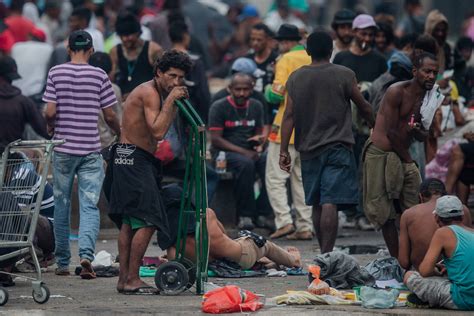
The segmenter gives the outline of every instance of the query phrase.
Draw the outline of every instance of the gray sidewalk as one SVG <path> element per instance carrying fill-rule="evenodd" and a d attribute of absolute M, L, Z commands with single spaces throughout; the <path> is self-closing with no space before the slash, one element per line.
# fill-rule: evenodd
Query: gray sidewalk
<path fill-rule="evenodd" d="M 19 315 L 123 315 L 138 315 L 167 314 L 171 315 L 188 314 L 200 314 L 201 297 L 188 292 L 178 296 L 128 296 L 119 294 L 114 290 L 118 278 L 99 278 L 95 280 L 81 280 L 78 276 L 60 277 L 55 275 L 50 267 L 50 271 L 44 274 L 44 281 L 51 291 L 52 298 L 45 305 L 38 305 L 31 299 L 31 287 L 29 283 L 20 280 L 16 280 L 17 286 L 8 289 L 10 298 L 8 303 L 0 309 L 0 315 L 14 316 Z M 405 315 L 472 315 L 472 313 L 455 312 L 444 310 L 420 310 L 405 308 L 401 308 L 386 310 L 370 310 L 355 306 L 295 306 L 275 307 L 267 306 L 258 312 L 259 315 Z M 259 294 L 263 294 L 268 298 L 283 294 L 288 290 L 305 290 L 308 284 L 307 276 L 289 276 L 284 278 L 260 278 L 228 279 L 210 278 L 210 281 L 218 285 L 234 284 Z M 380 233 L 374 232 L 362 232 L 354 230 L 343 230 L 337 241 L 338 246 L 359 245 L 383 246 L 383 240 Z M 282 240 L 276 242 L 282 246 L 297 246 L 302 253 L 302 258 L 305 265 L 311 263 L 312 259 L 319 251 L 316 240 L 309 242 L 298 241 L 292 242 Z M 97 245 L 97 251 L 105 250 L 114 255 L 117 254 L 116 230 L 103 231 Z M 361 264 L 365 264 L 376 257 L 376 255 L 354 255 Z M 72 241 L 73 263 L 71 269 L 78 264 L 77 251 L 77 242 Z M 146 255 L 159 256 L 161 252 L 157 246 L 150 245 Z M 146 278 L 147 283 L 154 284 L 153 278 Z"/>

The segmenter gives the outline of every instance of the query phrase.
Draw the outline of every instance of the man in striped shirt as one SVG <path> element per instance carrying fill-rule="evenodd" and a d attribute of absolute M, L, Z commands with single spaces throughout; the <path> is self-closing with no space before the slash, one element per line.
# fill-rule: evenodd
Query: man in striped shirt
<path fill-rule="evenodd" d="M 100 222 L 99 211 L 97 207 L 104 175 L 103 164 L 98 127 L 99 112 L 102 111 L 106 122 L 116 134 L 120 135 L 120 126 L 112 107 L 117 101 L 110 81 L 107 75 L 103 70 L 89 65 L 88 60 L 94 51 L 91 34 L 81 30 L 71 33 L 68 42 L 68 52 L 72 61 L 54 67 L 49 71 L 46 90 L 42 101 L 47 102 L 46 117 L 48 124 L 48 130 L 54 134 L 54 139 L 64 139 L 66 143 L 55 148 L 53 159 L 54 190 L 55 206 L 54 214 L 56 243 L 55 252 L 58 267 L 56 271 L 56 275 L 69 275 L 69 265 L 71 256 L 69 243 L 71 192 L 75 176 L 77 176 L 79 197 L 80 214 L 79 237 L 79 254 L 82 268 L 81 277 L 85 279 L 95 278 L 91 263 L 94 258 L 95 244 L 99 230 Z"/>

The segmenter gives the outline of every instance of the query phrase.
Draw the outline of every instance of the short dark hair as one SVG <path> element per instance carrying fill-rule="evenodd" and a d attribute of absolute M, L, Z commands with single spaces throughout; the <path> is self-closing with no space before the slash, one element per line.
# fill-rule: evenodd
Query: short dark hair
<path fill-rule="evenodd" d="M 252 29 L 262 31 L 269 37 L 273 37 L 274 35 L 274 33 L 266 24 L 262 23 L 256 23 L 252 28 Z"/>
<path fill-rule="evenodd" d="M 418 69 L 422 66 L 424 60 L 427 58 L 437 62 L 437 60 L 436 56 L 432 54 L 427 52 L 423 52 L 423 53 L 415 55 L 413 59 L 413 66 Z"/>
<path fill-rule="evenodd" d="M 23 7 L 26 1 L 24 0 L 12 0 L 9 7 L 10 11 L 18 12 L 22 12 Z"/>
<path fill-rule="evenodd" d="M 237 77 L 247 77 L 250 81 L 251 83 L 251 85 L 254 79 L 250 74 L 242 72 L 236 72 L 231 75 L 229 86 L 234 82 Z"/>
<path fill-rule="evenodd" d="M 116 20 L 115 26 L 115 30 L 118 36 L 123 36 L 137 33 L 141 34 L 141 25 L 137 16 L 131 12 L 129 11 L 122 11 L 118 16 Z"/>
<path fill-rule="evenodd" d="M 377 23 L 378 28 L 376 31 L 376 33 L 381 32 L 383 32 L 387 42 L 387 44 L 390 44 L 394 42 L 395 37 L 393 29 L 393 27 L 389 24 L 385 22 L 381 22 Z"/>
<path fill-rule="evenodd" d="M 172 49 L 174 50 L 169 50 L 164 52 L 162 56 L 156 60 L 154 67 L 154 76 L 159 69 L 163 73 L 167 71 L 171 68 L 175 68 L 180 69 L 187 73 L 191 70 L 192 62 L 188 54 Z"/>
<path fill-rule="evenodd" d="M 426 198 L 431 198 L 434 194 L 443 196 L 447 194 L 446 189 L 444 184 L 441 180 L 434 178 L 427 178 L 421 183 L 419 188 L 419 192 L 422 196 Z"/>
<path fill-rule="evenodd" d="M 465 49 L 470 49 L 472 50 L 474 46 L 474 43 L 472 39 L 464 36 L 465 37 L 460 37 L 456 43 L 456 49 L 459 51 Z"/>
<path fill-rule="evenodd" d="M 403 35 L 398 41 L 397 49 L 403 49 L 405 46 L 410 45 L 412 48 L 419 36 L 419 34 L 415 33 L 410 33 Z"/>
<path fill-rule="evenodd" d="M 455 222 L 463 221 L 463 217 L 461 214 L 460 216 L 450 217 L 446 218 L 438 216 L 439 220 L 445 225 L 449 225 Z"/>
<path fill-rule="evenodd" d="M 404 6 L 407 7 L 408 5 L 412 5 L 417 6 L 421 5 L 421 1 L 419 0 L 405 0 L 404 2 Z"/>
<path fill-rule="evenodd" d="M 86 7 L 82 6 L 74 9 L 71 14 L 71 18 L 73 16 L 87 21 L 89 24 L 92 16 L 92 14 L 91 10 Z"/>
<path fill-rule="evenodd" d="M 109 74 L 111 72 L 112 68 L 112 61 L 110 57 L 107 53 L 101 52 L 94 52 L 96 53 L 92 54 L 89 60 L 89 64 L 95 67 L 97 67 L 105 71 L 105 73 Z"/>
<path fill-rule="evenodd" d="M 189 34 L 189 32 L 188 27 L 184 21 L 176 21 L 172 23 L 171 23 L 168 30 L 169 36 L 172 43 L 179 43 L 183 41 L 184 37 L 185 34 Z"/>
<path fill-rule="evenodd" d="M 331 37 L 327 31 L 321 30 L 317 30 L 310 35 L 307 39 L 307 50 L 309 55 L 314 59 L 319 59 L 326 58 L 330 57 L 333 47 L 333 41 Z"/>
<path fill-rule="evenodd" d="M 424 34 L 419 36 L 416 40 L 413 45 L 413 49 L 418 49 L 428 53 L 430 53 L 434 55 L 437 55 L 438 51 L 438 45 L 436 39 L 432 36 L 428 34 Z"/>

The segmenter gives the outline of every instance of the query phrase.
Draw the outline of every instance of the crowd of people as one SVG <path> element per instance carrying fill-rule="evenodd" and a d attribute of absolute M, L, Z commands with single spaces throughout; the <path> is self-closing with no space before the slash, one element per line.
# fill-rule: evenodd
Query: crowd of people
<path fill-rule="evenodd" d="M 119 228 L 120 275 L 116 291 L 127 294 L 154 294 L 158 292 L 139 279 L 140 262 L 153 235 L 157 232 L 159 246 L 173 258 L 180 188 L 161 188 L 161 175 L 182 176 L 186 132 L 174 101 L 188 98 L 207 125 L 210 141 L 207 172 L 209 202 L 213 198 L 220 178 L 214 167 L 216 158 L 225 152 L 226 170 L 232 176 L 239 229 L 252 231 L 255 227 L 270 229 L 269 239 L 312 240 L 315 235 L 322 253 L 333 251 L 339 227 L 381 231 L 390 255 L 397 258 L 404 269 L 419 271 L 406 274 L 406 283 L 422 303 L 456 309 L 474 309 L 474 293 L 472 259 L 474 234 L 468 207 L 470 187 L 474 182 L 474 129 L 472 114 L 474 103 L 474 70 L 472 60 L 474 17 L 467 17 L 462 34 L 453 46 L 448 41 L 449 21 L 438 9 L 424 15 L 420 1 L 405 0 L 405 15 L 397 26 L 390 12 L 379 12 L 376 16 L 343 8 L 335 13 L 329 30 L 308 21 L 307 8 L 296 1 L 278 0 L 265 17 L 252 4 L 232 4 L 224 16 L 196 1 L 143 1 L 125 8 L 116 1 L 46 1 L 42 7 L 28 1 L 12 0 L 8 7 L 0 2 L 0 147 L 15 140 L 35 138 L 60 139 L 67 141 L 55 148 L 52 165 L 54 201 L 54 213 L 42 214 L 50 219 L 49 231 L 54 229 L 56 275 L 70 275 L 71 254 L 69 243 L 72 186 L 76 178 L 79 196 L 79 253 L 82 279 L 96 278 L 92 263 L 101 219 L 97 205 L 102 189 L 109 200 L 111 218 Z M 212 257 L 232 259 L 246 269 L 264 256 L 283 266 L 296 267 L 301 265 L 298 249 L 284 250 L 271 242 L 251 235 L 235 240 L 228 238 L 214 211 L 208 210 Z M 438 284 L 422 277 L 443 273 L 446 267 L 449 279 Z M 210 94 L 216 77 L 228 77 L 228 84 Z M 47 243 L 45 260 L 51 260 L 51 245 Z M 190 236 L 186 243 L 195 244 Z M 437 263 L 442 256 L 445 265 Z"/>

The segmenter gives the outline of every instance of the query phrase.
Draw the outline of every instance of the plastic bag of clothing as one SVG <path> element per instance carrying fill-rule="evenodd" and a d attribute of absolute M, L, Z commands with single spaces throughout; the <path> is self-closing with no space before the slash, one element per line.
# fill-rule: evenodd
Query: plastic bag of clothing
<path fill-rule="evenodd" d="M 371 286 L 375 284 L 375 278 L 369 273 L 368 273 L 364 267 L 360 267 L 359 264 L 355 258 L 341 252 L 334 251 L 328 253 L 317 255 L 313 262 L 320 267 L 320 278 L 326 282 L 330 287 L 338 289 L 345 289 L 363 285 Z M 308 276 L 310 284 L 312 282 L 313 278 L 310 272 Z"/>
<path fill-rule="evenodd" d="M 361 301 L 364 308 L 377 309 L 385 309 L 394 307 L 400 292 L 396 289 L 392 289 L 388 291 L 364 286 L 361 288 L 359 297 Z"/>
<path fill-rule="evenodd" d="M 220 259 L 212 261 L 208 265 L 208 270 L 213 271 L 217 277 L 226 278 L 234 278 L 253 277 L 266 276 L 265 271 L 242 270 L 239 264 L 229 260 L 225 259 Z"/>
<path fill-rule="evenodd" d="M 385 258 L 379 258 L 372 261 L 367 264 L 364 268 L 377 280 L 388 280 L 395 279 L 400 282 L 403 282 L 403 271 L 397 259 L 393 257 L 387 257 Z"/>
<path fill-rule="evenodd" d="M 243 312 L 253 312 L 263 307 L 264 304 L 262 303 L 257 295 L 247 290 L 244 290 L 237 286 L 233 285 L 222 287 L 205 293 L 202 304 L 202 311 L 206 313 L 218 314 L 222 313 Z"/>

